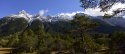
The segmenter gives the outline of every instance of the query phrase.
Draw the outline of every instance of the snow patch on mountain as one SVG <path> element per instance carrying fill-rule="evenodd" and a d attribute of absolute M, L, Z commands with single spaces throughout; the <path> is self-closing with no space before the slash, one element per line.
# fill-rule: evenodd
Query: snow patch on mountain
<path fill-rule="evenodd" d="M 50 22 L 63 21 L 68 21 L 73 20 L 75 15 L 77 14 L 78 15 L 84 15 L 91 18 L 99 19 L 113 26 L 118 26 L 125 27 L 125 18 L 121 17 L 113 17 L 109 19 L 104 19 L 103 16 L 97 17 L 99 16 L 92 16 L 85 13 L 81 11 L 74 12 L 70 13 L 61 13 L 56 15 L 50 16 L 44 16 L 44 14 L 48 11 L 42 10 L 37 14 L 35 15 L 31 15 L 26 12 L 26 11 L 23 10 L 17 14 L 14 14 L 7 17 L 19 18 L 23 18 L 26 19 L 29 23 L 29 24 L 33 23 L 31 22 L 37 19 L 43 22 Z"/>
<path fill-rule="evenodd" d="M 7 17 L 21 18 L 24 18 L 29 21 L 31 21 L 33 16 L 34 15 L 31 15 L 24 10 L 21 11 L 17 14 L 13 14 Z"/>
<path fill-rule="evenodd" d="M 49 22 L 62 21 L 66 21 L 73 20 L 73 16 L 77 14 L 78 13 L 84 13 L 82 11 L 78 11 L 70 13 L 60 13 L 56 15 L 49 16 L 45 16 L 43 15 L 49 11 L 47 10 L 40 10 L 38 14 L 34 15 L 31 15 L 24 10 L 21 11 L 17 14 L 13 14 L 9 16 L 6 17 L 18 18 L 22 18 L 26 19 L 29 23 L 37 19 L 38 19 L 44 22 Z"/>

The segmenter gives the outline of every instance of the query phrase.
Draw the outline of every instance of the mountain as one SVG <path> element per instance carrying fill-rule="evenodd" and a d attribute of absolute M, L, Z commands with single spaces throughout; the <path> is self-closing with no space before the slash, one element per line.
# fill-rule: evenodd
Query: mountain
<path fill-rule="evenodd" d="M 121 17 L 114 17 L 107 19 L 103 18 L 103 16 L 98 16 L 93 19 L 98 19 L 105 22 L 106 23 L 107 23 L 113 26 L 119 26 L 125 28 L 125 18 Z"/>
<path fill-rule="evenodd" d="M 28 21 L 23 18 L 13 18 L 11 17 L 7 18 L 9 17 L 5 17 L 1 19 L 0 20 L 0 36 L 3 36 L 13 34 L 17 32 L 21 31 L 27 26 L 28 22 Z"/>
<path fill-rule="evenodd" d="M 68 17 L 70 16 L 62 16 L 64 15 L 58 16 L 60 15 L 56 16 L 46 16 L 46 17 L 39 14 L 35 15 L 31 15 L 25 11 L 23 10 L 21 11 L 17 14 L 13 14 L 8 16 L 6 16 L 0 19 L 0 35 L 3 36 L 4 36 L 16 33 L 16 32 L 21 33 L 27 29 L 28 27 L 34 30 L 35 30 L 40 27 L 45 27 L 46 31 L 52 32 L 49 30 L 53 30 L 54 31 L 55 29 L 55 32 L 58 32 L 60 29 L 61 28 L 61 29 L 64 29 L 62 28 L 61 27 L 63 26 L 60 26 L 60 24 L 64 24 L 63 25 L 68 23 L 64 21 L 68 21 Z M 54 27 L 57 26 L 56 28 Z M 60 27 L 60 28 L 57 28 L 59 27 Z"/>
<path fill-rule="evenodd" d="M 100 33 L 109 33 L 110 34 L 116 31 L 125 31 L 125 27 L 117 26 L 118 25 L 113 25 L 108 22 L 103 20 L 104 19 L 93 19 L 94 21 L 99 22 L 100 26 L 99 24 L 99 27 L 95 28 L 94 31 L 96 31 Z"/>
<path fill-rule="evenodd" d="M 73 29 L 75 27 L 71 24 L 71 20 L 74 20 L 74 16 L 62 15 L 49 16 L 45 16 L 38 14 L 34 15 L 30 15 L 30 14 L 23 10 L 17 14 L 13 14 L 8 16 L 6 16 L 0 19 L 0 36 L 8 36 L 15 33 L 21 33 L 23 32 L 28 28 L 32 29 L 34 31 L 40 30 L 37 28 L 42 28 L 45 30 L 43 31 L 49 32 L 55 34 L 59 33 L 63 34 L 68 33 L 68 31 Z M 95 17 L 87 15 L 88 14 L 80 13 L 75 14 L 78 15 L 83 16 L 81 15 L 88 17 L 92 20 L 96 22 L 100 23 L 99 27 L 98 27 L 93 30 L 94 32 L 107 33 L 111 33 L 115 31 L 121 30 L 125 31 L 125 19 L 120 17 L 115 17 L 108 19 L 104 19 L 103 16 L 99 16 Z"/>
<path fill-rule="evenodd" d="M 20 11 L 18 14 L 13 14 L 9 16 L 5 16 L 7 17 L 18 18 L 23 18 L 29 21 L 32 20 L 32 15 L 28 14 L 25 10 Z"/>

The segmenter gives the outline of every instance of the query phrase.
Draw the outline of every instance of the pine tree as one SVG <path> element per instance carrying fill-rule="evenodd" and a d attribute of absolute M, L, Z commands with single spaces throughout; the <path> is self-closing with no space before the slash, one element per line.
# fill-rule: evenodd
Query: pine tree
<path fill-rule="evenodd" d="M 19 44 L 19 38 L 18 33 L 15 33 L 15 34 L 10 37 L 12 38 L 9 38 L 9 41 L 7 45 L 9 46 L 7 47 L 13 47 L 14 48 L 18 46 Z"/>
<path fill-rule="evenodd" d="M 27 29 L 21 37 L 20 35 L 19 46 L 18 50 L 22 52 L 33 52 L 36 42 L 35 38 L 36 40 L 36 38 L 32 30 L 28 29 L 28 31 Z"/>

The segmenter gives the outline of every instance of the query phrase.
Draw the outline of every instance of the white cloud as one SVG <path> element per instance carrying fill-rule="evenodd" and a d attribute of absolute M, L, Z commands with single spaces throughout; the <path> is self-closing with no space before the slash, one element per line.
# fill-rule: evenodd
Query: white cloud
<path fill-rule="evenodd" d="M 85 10 L 84 13 L 92 16 L 102 16 L 106 13 L 104 12 L 100 12 L 101 9 L 99 8 L 89 8 Z"/>
<path fill-rule="evenodd" d="M 59 16 L 61 20 L 62 19 L 67 20 L 72 20 L 74 15 L 77 13 L 83 13 L 83 11 L 75 11 L 77 12 L 67 13 L 59 13 L 56 15 L 54 16 Z"/>
<path fill-rule="evenodd" d="M 76 13 L 83 13 L 83 11 L 75 11 L 77 12 L 67 13 L 59 13 L 58 16 L 65 15 L 69 16 L 70 17 L 74 16 Z"/>
<path fill-rule="evenodd" d="M 113 14 L 113 10 L 114 12 L 115 10 L 125 8 L 125 4 L 121 3 L 118 3 L 114 4 L 111 8 L 107 13 L 112 14 Z"/>
<path fill-rule="evenodd" d="M 58 14 L 59 16 L 64 15 L 71 17 L 75 15 L 77 13 L 83 13 L 87 14 L 91 16 L 104 16 L 105 13 L 112 14 L 113 14 L 113 11 L 118 9 L 119 8 L 125 8 L 125 4 L 119 3 L 117 3 L 113 5 L 109 11 L 105 12 L 100 12 L 101 8 L 96 7 L 98 8 L 89 8 L 84 11 L 78 11 L 70 13 L 60 13 Z M 125 17 L 125 16 L 124 15 L 124 17 Z"/>
<path fill-rule="evenodd" d="M 89 8 L 84 11 L 78 11 L 70 13 L 61 13 L 57 14 L 60 16 L 61 15 L 66 15 L 70 17 L 74 16 L 76 13 L 83 13 L 87 14 L 91 16 L 102 16 L 106 13 L 104 12 L 100 12 L 101 9 L 99 8 Z"/>
<path fill-rule="evenodd" d="M 109 11 L 113 11 L 118 9 L 121 8 L 125 8 L 125 4 L 120 3 L 116 3 L 116 5 L 115 3 Z"/>
<path fill-rule="evenodd" d="M 100 12 L 101 8 L 89 8 L 84 11 L 84 13 L 92 16 L 102 16 L 106 13 L 111 14 L 113 14 L 113 11 L 118 9 L 121 8 L 125 8 L 125 4 L 119 3 L 117 3 L 113 5 L 109 11 L 105 12 Z"/>
<path fill-rule="evenodd" d="M 39 13 L 40 16 L 44 16 L 44 14 L 48 12 L 48 10 L 40 10 Z"/>

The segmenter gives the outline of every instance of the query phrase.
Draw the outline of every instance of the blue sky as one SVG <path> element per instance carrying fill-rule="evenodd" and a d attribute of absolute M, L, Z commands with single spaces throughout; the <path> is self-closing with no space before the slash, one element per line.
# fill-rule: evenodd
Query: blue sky
<path fill-rule="evenodd" d="M 36 14 L 41 10 L 48 10 L 47 16 L 48 15 L 54 15 L 60 13 L 68 13 L 78 11 L 82 11 L 84 10 L 80 7 L 80 3 L 79 0 L 0 0 L 0 17 L 2 17 L 7 15 L 14 14 L 22 10 L 26 10 L 28 13 L 32 14 Z"/>

